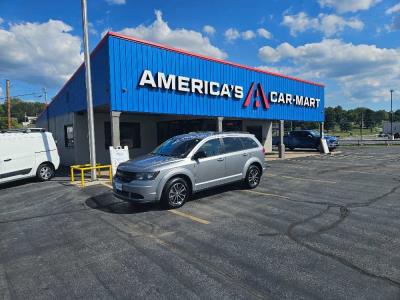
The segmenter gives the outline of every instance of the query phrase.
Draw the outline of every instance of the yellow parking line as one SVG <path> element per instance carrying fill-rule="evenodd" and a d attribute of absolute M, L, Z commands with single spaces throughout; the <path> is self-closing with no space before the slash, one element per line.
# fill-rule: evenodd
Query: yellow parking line
<path fill-rule="evenodd" d="M 251 193 L 258 194 L 266 196 L 278 197 L 280 198 L 289 199 L 289 197 L 280 195 L 267 193 L 251 190 L 242 190 L 243 192 L 247 192 Z"/>
<path fill-rule="evenodd" d="M 189 214 L 184 213 L 180 211 L 174 210 L 167 210 L 170 212 L 175 214 L 192 220 L 198 222 L 202 224 L 206 224 L 206 225 L 210 224 L 210 222 L 200 218 L 193 216 Z M 98 183 L 111 189 L 114 188 L 109 184 L 102 182 L 100 182 Z"/>
<path fill-rule="evenodd" d="M 193 216 L 189 214 L 187 214 L 177 210 L 167 210 L 170 212 L 175 214 L 189 219 L 193 221 L 199 222 L 199 223 L 207 225 L 211 223 L 210 222 L 206 220 Z"/>
<path fill-rule="evenodd" d="M 100 184 L 107 187 L 111 189 L 113 189 L 112 185 L 109 184 L 104 182 L 99 182 Z"/>

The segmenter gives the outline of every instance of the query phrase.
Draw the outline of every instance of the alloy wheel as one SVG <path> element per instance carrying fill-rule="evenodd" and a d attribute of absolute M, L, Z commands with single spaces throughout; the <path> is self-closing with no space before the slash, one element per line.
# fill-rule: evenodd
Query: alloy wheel
<path fill-rule="evenodd" d="M 171 187 L 168 194 L 168 197 L 170 205 L 175 207 L 178 206 L 182 205 L 185 200 L 187 196 L 187 189 L 185 185 L 180 182 L 175 182 Z"/>
<path fill-rule="evenodd" d="M 250 186 L 254 186 L 258 185 L 260 178 L 260 173 L 257 167 L 254 167 L 250 169 L 248 177 L 248 182 Z"/>

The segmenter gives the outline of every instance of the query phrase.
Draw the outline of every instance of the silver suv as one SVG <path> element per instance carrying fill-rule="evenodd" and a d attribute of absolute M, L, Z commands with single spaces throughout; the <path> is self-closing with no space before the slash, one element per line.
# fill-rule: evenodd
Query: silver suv
<path fill-rule="evenodd" d="M 246 133 L 229 133 L 199 132 L 180 135 L 169 139 L 156 148 L 153 152 L 141 157 L 120 164 L 113 181 L 113 187 L 114 195 L 122 200 L 140 203 L 160 201 L 165 208 L 176 208 L 182 206 L 188 199 L 191 194 L 202 190 L 237 181 L 243 181 L 248 188 L 254 188 L 258 186 L 262 174 L 265 169 L 264 148 L 253 135 Z"/>

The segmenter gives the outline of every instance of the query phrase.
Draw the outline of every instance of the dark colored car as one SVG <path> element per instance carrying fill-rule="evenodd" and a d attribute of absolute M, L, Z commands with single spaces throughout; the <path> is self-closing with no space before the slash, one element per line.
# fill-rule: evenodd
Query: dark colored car
<path fill-rule="evenodd" d="M 318 131 L 314 130 L 295 130 L 297 131 L 292 131 L 287 135 L 284 136 L 284 142 L 285 146 L 291 150 L 298 148 L 303 148 L 310 149 L 310 148 L 319 150 L 320 146 L 320 135 Z M 338 145 L 338 141 L 337 137 L 325 135 L 324 138 L 326 139 L 329 150 L 334 150 Z M 273 137 L 273 145 L 279 145 L 279 137 Z"/>

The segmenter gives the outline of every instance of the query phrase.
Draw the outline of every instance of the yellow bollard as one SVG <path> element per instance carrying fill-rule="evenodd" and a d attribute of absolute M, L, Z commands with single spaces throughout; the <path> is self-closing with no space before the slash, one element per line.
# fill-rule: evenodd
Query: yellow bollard
<path fill-rule="evenodd" d="M 83 188 L 85 185 L 84 171 L 85 170 L 81 169 L 81 184 Z"/>
<path fill-rule="evenodd" d="M 72 184 L 75 180 L 74 179 L 74 168 L 72 167 L 70 167 L 71 179 Z"/>

